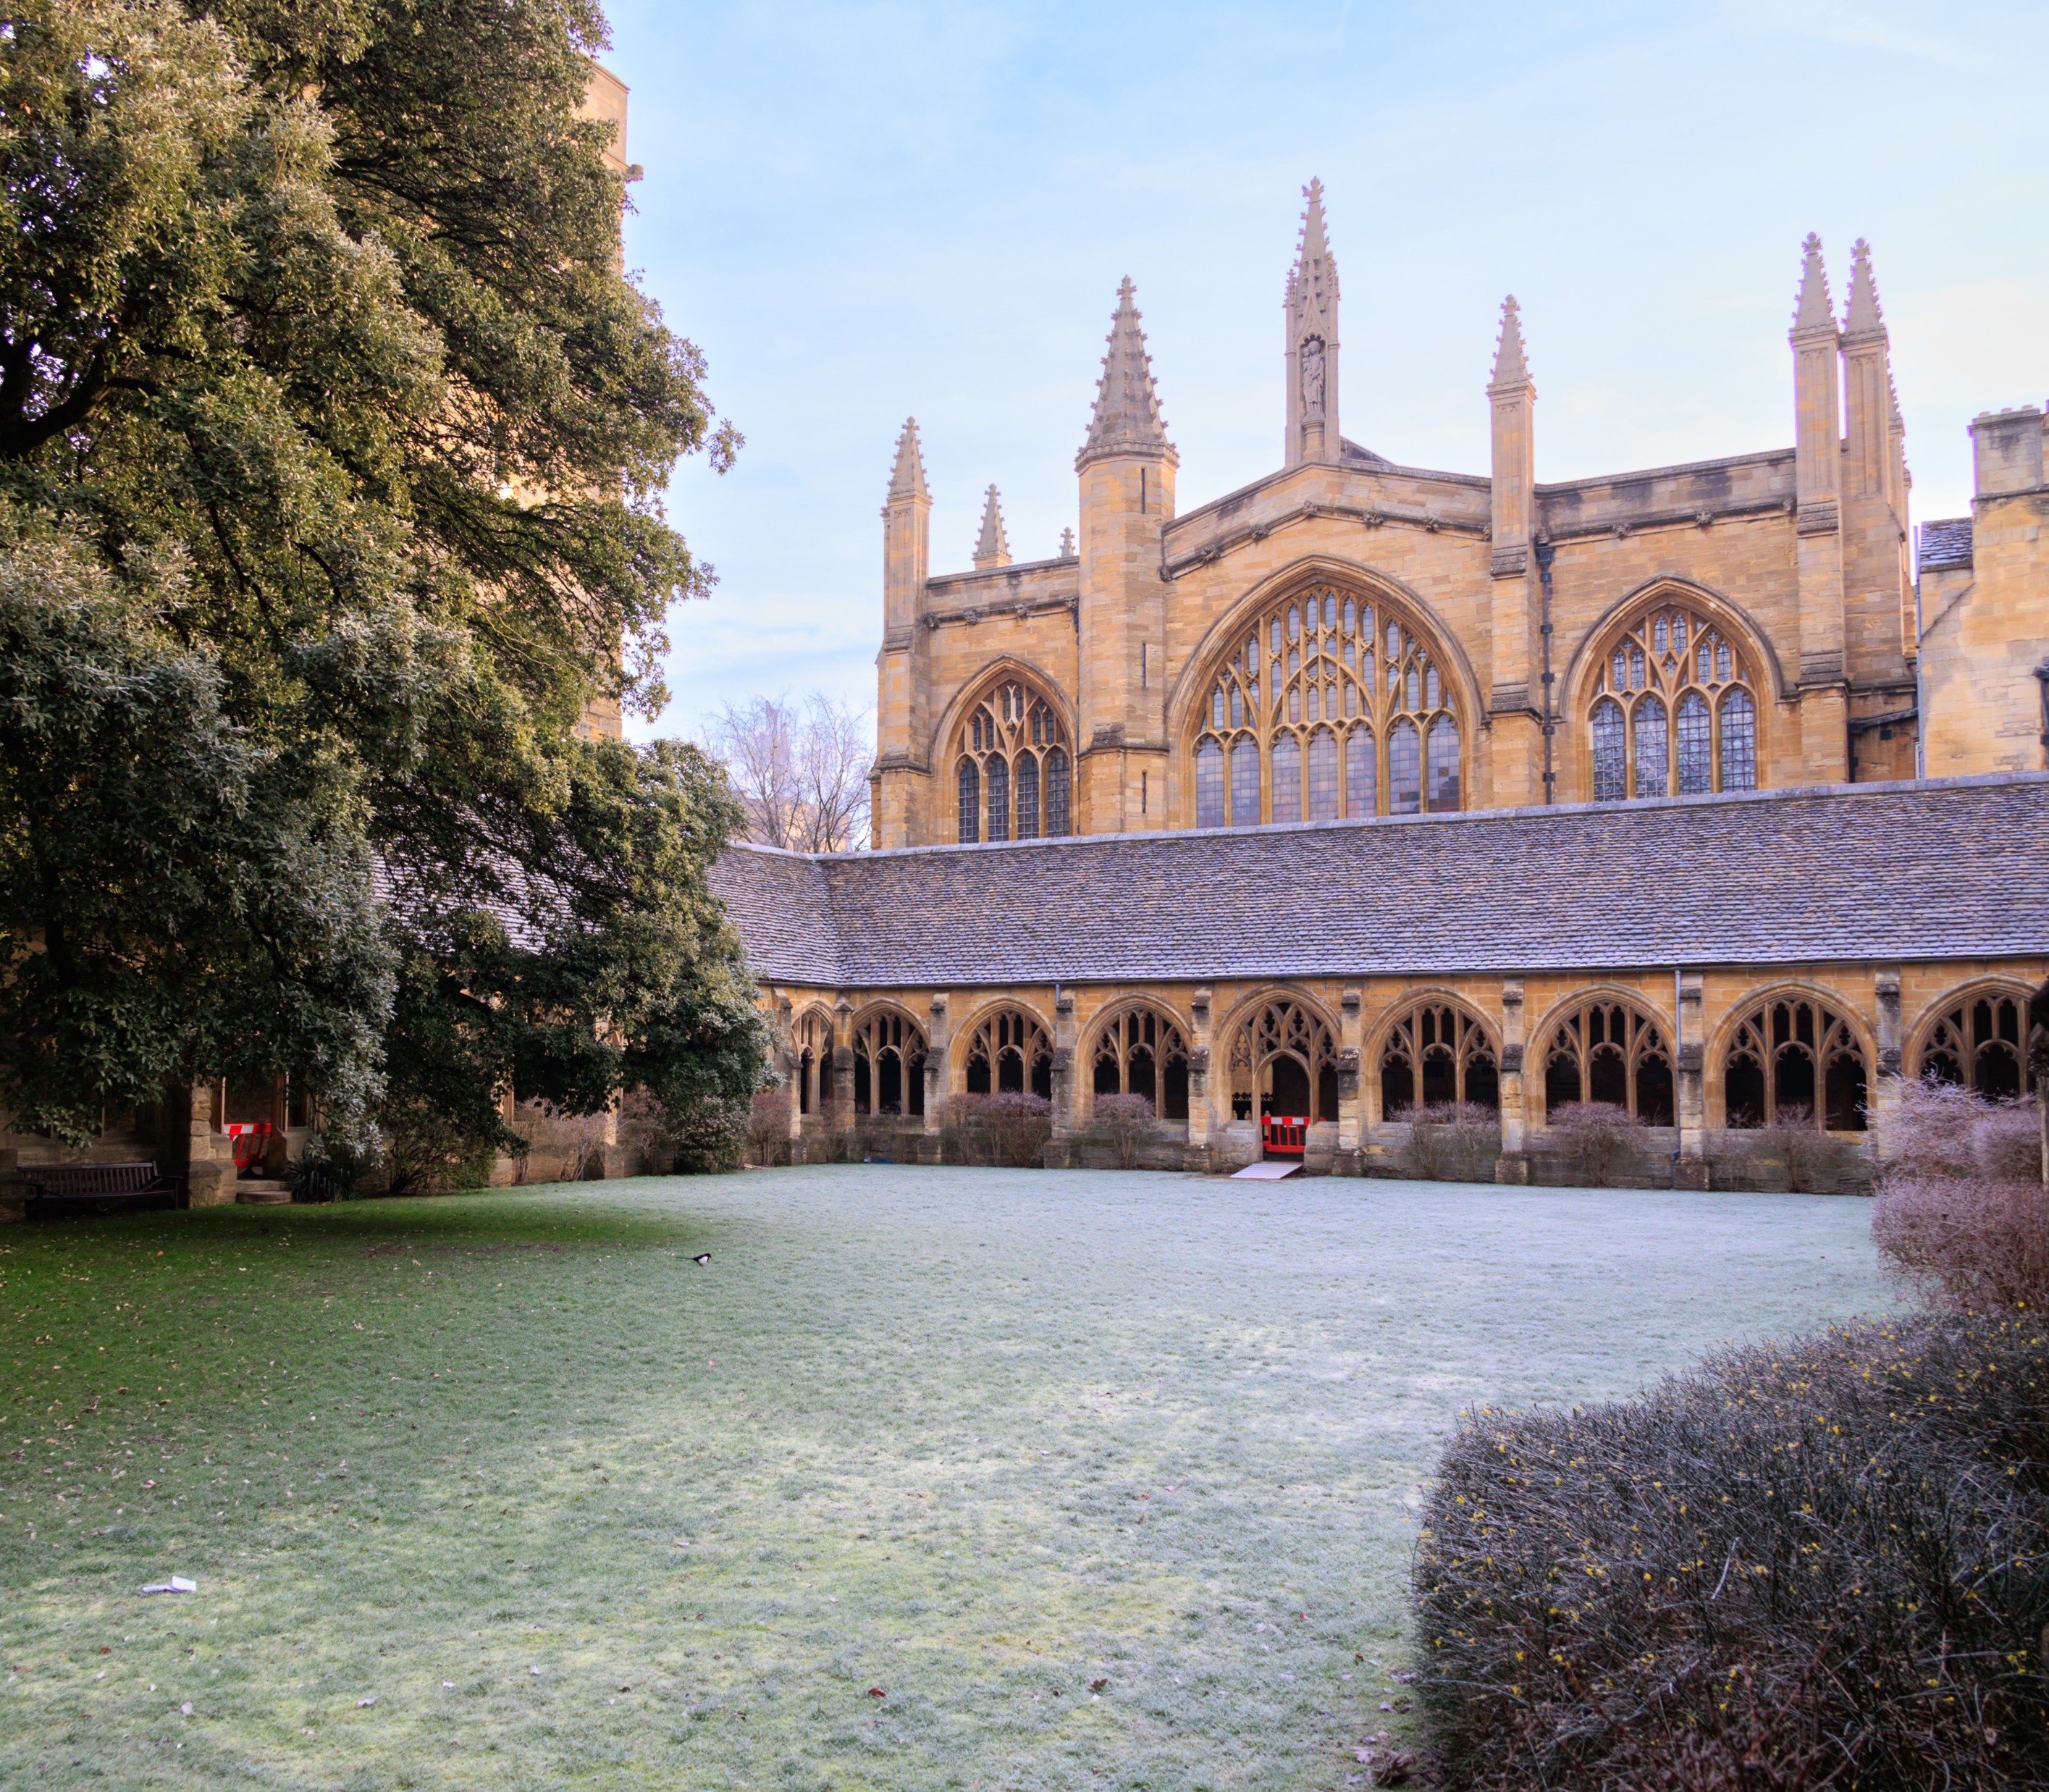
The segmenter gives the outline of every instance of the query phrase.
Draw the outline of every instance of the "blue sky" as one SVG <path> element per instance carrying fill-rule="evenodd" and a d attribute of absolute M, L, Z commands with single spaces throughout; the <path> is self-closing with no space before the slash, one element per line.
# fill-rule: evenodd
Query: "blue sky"
<path fill-rule="evenodd" d="M 647 170 L 626 227 L 628 266 L 710 360 L 710 393 L 748 440 L 726 476 L 686 463 L 671 481 L 671 516 L 720 574 L 715 595 L 674 615 L 671 709 L 645 733 L 688 733 L 725 699 L 818 689 L 869 706 L 881 616 L 881 505 L 896 431 L 918 417 L 931 487 L 933 569 L 965 568 L 988 484 L 999 485 L 1017 558 L 1048 555 L 1077 508 L 1071 457 L 1082 437 L 1118 279 L 1135 279 L 1188 508 L 1271 470 L 1280 461 L 1281 301 L 1305 181 L 1320 175 L 1343 285 L 1343 431 L 1402 463 L 1487 471 L 1485 383 L 1501 297 L 1518 296 L 1536 386 L 1538 478 L 1564 478 L 1770 448 L 1792 441 L 1789 327 L 1802 236 L 1820 231 L 1840 312 L 1853 239 L 1871 240 L 1906 422 L 1916 521 L 1968 509 L 1969 416 L 2049 395 L 2049 164 L 2042 154 L 2041 71 L 2049 64 L 2049 7 L 1745 0 L 1679 6 L 1106 4 L 993 6 L 615 4 L 610 65 L 632 88 L 629 155 Z"/>

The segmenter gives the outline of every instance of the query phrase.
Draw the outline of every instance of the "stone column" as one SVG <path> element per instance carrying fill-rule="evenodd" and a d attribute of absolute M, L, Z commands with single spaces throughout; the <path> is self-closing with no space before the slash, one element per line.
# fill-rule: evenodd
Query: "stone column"
<path fill-rule="evenodd" d="M 850 1141 L 855 1129 L 852 1002 L 843 993 L 837 997 L 834 1013 L 831 1059 L 831 1096 L 829 1102 L 822 1099 L 827 1128 Z"/>
<path fill-rule="evenodd" d="M 1362 992 L 1358 989 L 1343 989 L 1340 998 L 1341 1021 L 1338 1071 L 1338 1138 L 1332 1173 L 1340 1175 L 1363 1175 L 1360 1088 L 1363 1039 L 1361 1019 Z"/>
<path fill-rule="evenodd" d="M 195 1207 L 234 1203 L 235 1170 L 224 1137 L 214 1121 L 215 1105 L 222 1091 L 217 1081 L 201 1081 L 191 1086 L 187 1169 L 189 1205 Z"/>
<path fill-rule="evenodd" d="M 949 1032 L 949 997 L 939 992 L 930 999 L 927 1051 L 924 1066 L 925 1088 L 923 1133 L 917 1147 L 920 1162 L 938 1164 L 941 1158 L 941 1133 L 947 1090 L 947 1075 Z"/>
<path fill-rule="evenodd" d="M 1900 1097 L 1903 1067 L 1904 1032 L 1903 1028 L 1901 979 L 1897 970 L 1887 969 L 1876 973 L 1875 988 L 1877 1012 L 1877 1081 L 1866 1098 L 1872 1132 L 1877 1133 L 1892 1118 Z M 1872 1140 L 1873 1163 L 1879 1158 L 1876 1139 Z"/>
<path fill-rule="evenodd" d="M 1055 1022 L 1050 1081 L 1052 1135 L 1043 1160 L 1048 1168 L 1071 1168 L 1074 1160 L 1073 1139 L 1075 1098 L 1075 1027 L 1074 997 L 1071 990 L 1057 989 L 1054 1001 Z"/>
<path fill-rule="evenodd" d="M 804 1072 L 794 1036 L 793 1004 L 787 996 L 779 997 L 774 1011 L 779 1048 L 777 1061 L 783 1078 L 783 1092 L 786 1099 L 786 1133 L 791 1163 L 799 1164 L 805 1160 L 803 1133 L 802 1082 Z"/>
<path fill-rule="evenodd" d="M 1503 1141 L 1496 1172 L 1498 1183 L 1526 1184 L 1532 1176 L 1527 1136 L 1527 1103 L 1524 1067 L 1526 1050 L 1525 990 L 1522 979 L 1506 980 L 1502 988 L 1503 1017 L 1499 1098 Z"/>
<path fill-rule="evenodd" d="M 1189 1111 L 1188 1140 L 1184 1162 L 1188 1169 L 1204 1172 L 1211 1168 L 1213 1114 L 1210 1084 L 1211 1030 L 1211 993 L 1207 987 L 1196 989 L 1192 999 L 1192 1030 L 1189 1043 Z"/>
<path fill-rule="evenodd" d="M 1704 978 L 1698 973 L 1682 976 L 1679 984 L 1677 1022 L 1679 1041 L 1676 1083 L 1677 1121 L 1679 1137 L 1678 1156 L 1674 1166 L 1674 1187 L 1703 1190 L 1710 1185 L 1710 1172 L 1705 1152 L 1706 1121 L 1704 1074 L 1705 1038 Z"/>

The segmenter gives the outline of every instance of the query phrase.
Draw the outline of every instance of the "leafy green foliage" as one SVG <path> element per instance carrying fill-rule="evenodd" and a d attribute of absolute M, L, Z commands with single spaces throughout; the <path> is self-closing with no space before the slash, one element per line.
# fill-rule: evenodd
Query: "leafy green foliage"
<path fill-rule="evenodd" d="M 737 815 L 716 775 L 688 752 L 578 738 L 577 724 L 593 698 L 656 710 L 667 608 L 710 581 L 662 515 L 659 488 L 678 455 L 706 449 L 721 466 L 738 444 L 702 397 L 702 360 L 618 269 L 622 179 L 603 160 L 608 127 L 579 115 L 601 14 L 553 0 L 235 4 L 204 18 L 173 4 L 56 2 L 0 29 L 0 503 L 10 505 L 6 627 L 26 653 L 7 750 L 3 943 L 25 975 L 0 1066 L 10 1106 L 77 1134 L 100 1106 L 151 1098 L 167 1077 L 290 1068 L 315 1086 L 338 1133 L 352 1137 L 380 1089 L 387 1131 L 441 1129 L 458 1155 L 507 1145 L 504 1088 L 592 1112 L 631 1082 L 745 1103 L 764 1046 L 737 952 L 702 880 Z M 386 869 L 394 923 L 381 935 L 366 908 L 372 861 Z M 60 756 L 84 744 L 84 776 L 65 786 Z"/>

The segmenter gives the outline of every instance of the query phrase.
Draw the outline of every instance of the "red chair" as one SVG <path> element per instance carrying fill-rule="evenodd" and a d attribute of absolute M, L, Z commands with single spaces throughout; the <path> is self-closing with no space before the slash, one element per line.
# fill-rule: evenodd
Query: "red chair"
<path fill-rule="evenodd" d="M 1302 1156 L 1305 1154 L 1307 1129 L 1311 1122 L 1308 1116 L 1267 1115 L 1262 1118 L 1262 1137 L 1266 1153 L 1275 1156 Z"/>
<path fill-rule="evenodd" d="M 238 1175 L 244 1176 L 259 1174 L 267 1160 L 272 1125 L 270 1122 L 229 1123 L 224 1128 L 231 1141 L 233 1159 Z"/>

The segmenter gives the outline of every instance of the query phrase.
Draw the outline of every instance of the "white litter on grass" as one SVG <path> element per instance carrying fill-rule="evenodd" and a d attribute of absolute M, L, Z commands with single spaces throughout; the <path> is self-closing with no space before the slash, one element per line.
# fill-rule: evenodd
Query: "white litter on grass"
<path fill-rule="evenodd" d="M 164 1583 L 147 1585 L 140 1589 L 143 1595 L 195 1592 L 197 1589 L 196 1581 L 181 1576 L 174 1576 Z"/>
<path fill-rule="evenodd" d="M 357 1701 L 356 1708 L 362 1709 L 375 1706 L 377 1702 L 377 1696 L 372 1695 Z"/>

